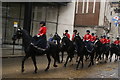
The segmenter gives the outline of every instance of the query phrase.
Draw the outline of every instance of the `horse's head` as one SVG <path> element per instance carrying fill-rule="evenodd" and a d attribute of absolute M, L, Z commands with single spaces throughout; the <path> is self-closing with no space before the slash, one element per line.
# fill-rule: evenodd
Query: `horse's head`
<path fill-rule="evenodd" d="M 18 28 L 14 35 L 13 34 L 12 40 L 14 41 L 21 38 L 22 36 L 22 32 L 21 28 Z"/>
<path fill-rule="evenodd" d="M 96 47 L 101 47 L 102 45 L 102 44 L 99 39 L 100 38 L 97 38 L 94 44 L 95 44 Z"/>
<path fill-rule="evenodd" d="M 75 35 L 73 42 L 83 42 L 83 41 L 79 35 L 79 33 Z"/>
<path fill-rule="evenodd" d="M 56 32 L 53 37 L 54 40 L 56 40 L 60 41 L 61 39 L 61 38 Z"/>

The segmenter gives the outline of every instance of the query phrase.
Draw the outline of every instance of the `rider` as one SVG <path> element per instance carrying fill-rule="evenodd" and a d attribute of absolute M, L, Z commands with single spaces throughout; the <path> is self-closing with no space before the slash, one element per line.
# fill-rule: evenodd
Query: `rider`
<path fill-rule="evenodd" d="M 70 33 L 69 35 L 68 30 L 65 30 L 64 36 L 65 34 L 70 40 Z"/>
<path fill-rule="evenodd" d="M 35 46 L 33 47 L 37 47 L 38 48 L 39 47 L 45 49 L 47 44 L 46 34 L 47 30 L 46 25 L 45 27 L 46 23 L 43 21 L 41 21 L 40 24 L 39 33 L 37 35 L 38 39 L 36 43 L 30 43 Z"/>
<path fill-rule="evenodd" d="M 105 36 L 101 36 L 100 42 L 103 44 L 106 44 L 107 42 L 106 36 L 104 35 Z"/>
<path fill-rule="evenodd" d="M 96 39 L 96 35 L 95 37 L 93 32 L 92 34 L 91 39 L 92 44 L 93 43 L 94 43 Z"/>
<path fill-rule="evenodd" d="M 73 41 L 76 34 L 77 34 L 77 30 L 74 30 L 73 33 L 72 37 L 72 41 Z"/>
<path fill-rule="evenodd" d="M 109 36 L 108 38 L 107 36 L 106 43 L 109 44 L 110 44 L 110 40 L 111 41 Z"/>
<path fill-rule="evenodd" d="M 91 39 L 92 35 L 90 35 L 90 30 L 86 30 L 86 33 L 88 34 L 85 34 L 83 40 L 85 43 L 88 51 L 91 52 L 91 50 L 93 46 L 91 44 Z"/>
<path fill-rule="evenodd" d="M 90 34 L 90 30 L 88 30 L 86 31 L 87 35 L 86 33 L 83 40 L 86 41 L 91 41 L 92 34 L 91 36 Z"/>
<path fill-rule="evenodd" d="M 119 37 L 116 38 L 118 39 L 114 41 L 114 44 L 118 46 L 120 49 L 120 42 Z"/>

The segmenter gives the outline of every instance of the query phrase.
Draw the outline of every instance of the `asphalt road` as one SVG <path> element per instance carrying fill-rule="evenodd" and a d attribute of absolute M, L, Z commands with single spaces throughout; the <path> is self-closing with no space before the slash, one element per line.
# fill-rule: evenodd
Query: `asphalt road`
<path fill-rule="evenodd" d="M 37 74 L 33 74 L 34 68 L 31 58 L 28 59 L 25 63 L 25 72 L 23 73 L 21 73 L 21 65 L 22 57 L 16 58 L 3 58 L 2 61 L 3 62 L 2 69 L 3 70 L 2 73 L 2 77 L 5 78 L 71 78 L 69 79 L 74 78 L 118 78 L 119 71 L 118 73 L 119 62 L 113 62 L 115 61 L 109 62 L 108 60 L 108 63 L 95 64 L 95 65 L 88 68 L 87 65 L 88 67 L 88 62 L 85 62 L 84 66 L 85 65 L 83 69 L 82 68 L 78 68 L 80 69 L 78 70 L 75 69 L 76 65 L 76 63 L 74 59 L 73 62 L 68 64 L 66 68 L 64 66 L 63 68 L 64 62 L 60 64 L 59 63 L 57 68 L 53 67 L 53 58 L 52 61 L 49 71 L 47 72 L 44 71 L 47 65 L 47 60 L 46 56 L 40 56 L 38 57 L 37 58 L 38 73 Z M 65 61 L 65 58 L 64 59 Z"/>

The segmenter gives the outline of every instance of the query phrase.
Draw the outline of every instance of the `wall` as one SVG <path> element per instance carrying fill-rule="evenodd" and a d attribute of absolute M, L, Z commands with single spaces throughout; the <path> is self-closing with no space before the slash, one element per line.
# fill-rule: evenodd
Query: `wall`
<path fill-rule="evenodd" d="M 69 30 L 70 35 L 72 36 L 73 32 L 73 27 L 74 29 L 73 25 L 74 27 L 74 19 L 75 7 L 75 3 L 73 2 L 69 3 L 68 2 L 67 6 L 62 6 L 60 9 L 60 14 L 58 22 L 58 27 L 57 31 L 58 29 L 58 34 L 61 36 L 63 36 L 63 34 L 66 29 Z"/>
<path fill-rule="evenodd" d="M 86 34 L 86 30 L 90 30 L 90 33 L 94 33 L 99 37 L 105 33 L 103 29 L 102 28 L 94 27 L 75 27 L 75 29 L 77 29 L 81 37 L 82 37 Z"/>
<path fill-rule="evenodd" d="M 102 1 L 102 0 L 100 0 L 101 2 L 100 3 L 100 8 L 99 21 L 99 26 L 103 26 L 104 24 L 104 19 L 105 7 L 105 1 L 107 0 Z"/>

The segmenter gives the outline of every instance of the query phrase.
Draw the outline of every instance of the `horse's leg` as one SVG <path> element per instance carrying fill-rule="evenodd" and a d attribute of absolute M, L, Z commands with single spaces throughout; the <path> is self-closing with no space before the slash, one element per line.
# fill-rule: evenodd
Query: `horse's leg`
<path fill-rule="evenodd" d="M 77 55 L 76 62 L 78 62 L 78 58 L 79 58 Z"/>
<path fill-rule="evenodd" d="M 85 56 L 81 56 L 82 67 L 81 65 L 82 69 L 84 65 L 83 62 L 83 57 Z"/>
<path fill-rule="evenodd" d="M 68 54 L 66 61 L 64 65 L 64 67 L 66 67 L 69 57 L 69 56 Z"/>
<path fill-rule="evenodd" d="M 118 61 L 117 60 L 117 55 L 115 53 L 115 61 L 114 62 Z"/>
<path fill-rule="evenodd" d="M 86 60 L 85 60 L 86 62 L 89 58 L 89 55 L 85 55 Z"/>
<path fill-rule="evenodd" d="M 111 63 L 113 54 L 111 51 L 110 55 L 110 59 L 109 57 Z"/>
<path fill-rule="evenodd" d="M 46 67 L 45 71 L 48 71 L 49 67 L 50 67 L 51 59 L 49 54 L 47 54 L 48 64 L 47 69 Z"/>
<path fill-rule="evenodd" d="M 105 64 L 106 62 L 107 64 L 109 54 L 109 50 L 106 54 Z"/>
<path fill-rule="evenodd" d="M 73 61 L 72 60 L 72 57 L 71 56 L 69 62 Z"/>
<path fill-rule="evenodd" d="M 34 56 L 31 56 L 33 63 L 35 68 L 34 73 L 37 73 L 38 67 L 37 69 L 36 60 L 35 54 Z"/>
<path fill-rule="evenodd" d="M 78 63 L 76 67 L 76 69 L 77 71 L 81 60 L 81 57 L 79 57 Z"/>
<path fill-rule="evenodd" d="M 90 67 L 92 65 L 94 65 L 93 59 L 94 57 L 92 54 L 94 53 L 90 53 L 90 64 L 87 66 Z"/>
<path fill-rule="evenodd" d="M 54 60 L 54 62 L 53 66 L 56 67 L 57 67 L 56 63 L 57 59 L 55 58 L 58 56 L 54 56 L 57 54 L 53 55 L 52 56 Z"/>
<path fill-rule="evenodd" d="M 60 52 L 62 53 L 61 58 L 62 58 L 61 63 L 63 62 L 64 52 L 65 51 Z"/>
<path fill-rule="evenodd" d="M 21 72 L 24 72 L 24 64 L 25 60 L 29 58 L 30 56 L 26 54 L 23 59 L 22 62 L 22 67 Z"/>
<path fill-rule="evenodd" d="M 94 53 L 92 53 L 92 57 L 91 60 L 93 66 L 94 64 Z"/>

